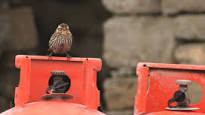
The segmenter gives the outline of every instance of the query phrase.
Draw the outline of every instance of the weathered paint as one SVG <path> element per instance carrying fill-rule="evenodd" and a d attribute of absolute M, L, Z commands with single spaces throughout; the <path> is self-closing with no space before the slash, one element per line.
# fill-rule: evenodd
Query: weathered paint
<path fill-rule="evenodd" d="M 171 99 L 174 93 L 178 88 L 178 85 L 176 85 L 176 80 L 182 80 L 180 79 L 194 81 L 200 84 L 203 89 L 203 92 L 205 92 L 205 66 L 199 65 L 192 65 L 174 64 L 152 63 L 139 63 L 137 67 L 136 72 L 138 76 L 138 90 L 135 99 L 134 114 L 150 113 L 157 112 L 156 114 L 159 114 L 164 115 L 166 112 L 166 115 L 170 113 L 171 114 L 178 114 L 178 112 L 170 111 L 166 111 L 165 108 L 167 107 L 167 103 L 169 99 Z M 189 106 L 194 107 L 199 107 L 200 109 L 194 111 L 194 114 L 198 112 L 205 113 L 205 97 L 203 96 L 199 103 L 192 105 Z M 187 113 L 187 112 L 183 112 L 184 115 Z M 190 115 L 191 113 L 188 112 Z"/>
<path fill-rule="evenodd" d="M 26 104 L 22 107 L 15 107 L 2 113 L 1 115 L 106 115 L 96 110 L 87 108 L 86 106 L 79 104 L 63 102 L 63 101 L 43 101 L 39 102 L 35 102 Z"/>

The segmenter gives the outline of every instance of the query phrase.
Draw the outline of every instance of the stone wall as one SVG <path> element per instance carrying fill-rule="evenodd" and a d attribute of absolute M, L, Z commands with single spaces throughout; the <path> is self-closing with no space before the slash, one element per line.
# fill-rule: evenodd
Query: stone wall
<path fill-rule="evenodd" d="M 20 54 L 33 54 L 32 50 L 38 46 L 38 37 L 36 28 L 33 15 L 32 13 L 32 9 L 29 7 L 23 7 L 15 9 L 11 9 L 7 7 L 2 8 L 0 3 L 0 40 L 0 53 L 1 51 L 0 57 L 1 61 L 0 62 L 1 66 L 0 73 L 0 112 L 13 106 L 14 93 L 15 88 L 18 84 L 19 75 L 19 71 L 14 67 L 15 62 L 14 64 L 15 55 Z"/>
<path fill-rule="evenodd" d="M 127 111 L 133 109 L 134 99 L 137 88 L 137 78 L 135 74 L 136 64 L 139 62 L 156 62 L 173 63 L 196 64 L 205 64 L 204 54 L 205 56 L 205 11 L 204 0 L 101 0 L 105 7 L 114 15 L 104 22 L 104 52 L 103 56 L 106 62 L 111 69 L 109 79 L 106 79 L 104 84 L 105 92 L 105 100 L 107 100 L 107 108 L 113 114 L 123 110 Z M 132 114 L 125 112 L 128 114 Z"/>
<path fill-rule="evenodd" d="M 36 27 L 34 22 L 34 18 L 32 14 L 32 9 L 29 7 L 24 7 L 18 8 L 14 10 L 7 7 L 1 7 L 1 3 L 0 5 L 0 40 L 0 50 L 1 54 L 0 57 L 1 61 L 0 62 L 1 66 L 0 75 L 0 112 L 12 106 L 13 106 L 14 91 L 14 87 L 17 86 L 18 82 L 18 74 L 19 74 L 17 69 L 15 69 L 14 64 L 15 55 L 20 53 L 24 53 L 29 50 L 32 55 L 32 49 L 36 48 L 38 45 L 38 37 Z"/>

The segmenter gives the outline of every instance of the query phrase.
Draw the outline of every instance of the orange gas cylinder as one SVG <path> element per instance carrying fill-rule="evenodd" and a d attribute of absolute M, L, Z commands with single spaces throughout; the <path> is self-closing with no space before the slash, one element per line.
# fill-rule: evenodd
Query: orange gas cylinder
<path fill-rule="evenodd" d="M 205 66 L 195 65 L 172 64 L 154 63 L 139 63 L 137 67 L 136 71 L 138 78 L 138 88 L 137 93 L 135 97 L 134 114 L 136 115 L 141 114 L 156 115 L 192 115 L 205 114 L 205 95 L 204 97 L 205 91 Z M 203 95 L 201 99 L 198 103 L 194 104 L 190 104 L 189 107 L 194 108 L 199 108 L 199 109 L 191 111 L 177 111 L 165 110 L 168 106 L 168 102 L 173 96 L 174 92 L 178 90 L 179 86 L 175 84 L 177 80 L 188 80 L 193 81 L 197 83 L 202 87 L 203 91 Z"/>
<path fill-rule="evenodd" d="M 26 104 L 22 107 L 15 107 L 9 110 L 2 113 L 1 115 L 106 115 L 102 113 L 97 111 L 97 110 L 90 109 L 83 105 L 79 104 L 71 103 L 56 101 L 48 101 L 50 102 L 44 101 L 40 101 L 42 102 L 35 102 Z"/>
<path fill-rule="evenodd" d="M 1 114 L 2 115 L 79 115 L 99 115 L 104 114 L 97 111 L 97 109 L 100 105 L 99 91 L 97 88 L 97 74 L 101 69 L 102 63 L 101 59 L 93 58 L 75 58 L 57 57 L 37 56 L 21 55 L 17 55 L 15 61 L 16 68 L 20 68 L 20 78 L 19 85 L 15 91 L 15 107 Z M 53 89 L 57 88 L 57 86 L 54 88 L 55 81 L 60 81 L 65 83 L 58 85 L 64 88 L 62 94 L 55 94 L 57 91 L 57 89 L 55 93 L 47 94 L 49 88 L 52 88 L 49 90 L 54 91 Z M 65 98 L 69 97 L 73 97 L 66 100 Z M 62 99 L 59 98 L 60 95 Z"/>

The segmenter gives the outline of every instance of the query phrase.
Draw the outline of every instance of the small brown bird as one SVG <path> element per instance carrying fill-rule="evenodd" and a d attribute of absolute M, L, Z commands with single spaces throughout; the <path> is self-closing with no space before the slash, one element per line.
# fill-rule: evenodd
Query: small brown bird
<path fill-rule="evenodd" d="M 66 57 L 70 57 L 70 54 L 69 56 L 68 51 L 70 51 L 72 44 L 72 34 L 69 29 L 69 26 L 67 24 L 63 23 L 59 25 L 58 26 L 55 32 L 54 33 L 51 37 L 49 41 L 49 51 L 50 51 L 52 52 L 48 55 L 51 56 L 52 56 L 53 52 L 55 54 L 66 54 Z"/>

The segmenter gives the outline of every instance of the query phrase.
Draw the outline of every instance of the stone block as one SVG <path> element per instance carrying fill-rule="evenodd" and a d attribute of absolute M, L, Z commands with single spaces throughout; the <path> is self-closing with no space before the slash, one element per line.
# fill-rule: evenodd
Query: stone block
<path fill-rule="evenodd" d="M 110 71 L 110 75 L 113 77 L 118 77 L 116 78 L 120 77 L 129 76 L 133 76 L 134 75 L 135 77 L 136 73 L 136 68 L 134 67 L 130 67 L 122 66 L 124 67 L 120 67 L 114 70 Z"/>
<path fill-rule="evenodd" d="M 177 27 L 177 26 L 174 21 L 175 20 L 165 17 L 153 17 L 149 16 L 143 17 L 119 17 L 117 16 L 110 19 L 106 22 L 104 24 L 104 56 L 103 56 L 105 60 L 110 67 L 117 68 L 136 68 L 136 66 L 137 62 L 141 61 L 160 62 L 164 62 L 168 63 L 173 62 L 172 58 L 172 54 L 175 46 L 175 31 Z"/>
<path fill-rule="evenodd" d="M 160 0 L 102 0 L 102 2 L 107 9 L 113 13 L 120 14 L 128 14 L 145 13 L 159 13 L 161 8 L 160 5 Z"/>
<path fill-rule="evenodd" d="M 194 12 L 204 12 L 205 10 L 205 1 L 203 0 L 162 0 L 162 12 L 165 14 L 175 14 L 183 12 L 193 13 Z"/>
<path fill-rule="evenodd" d="M 104 86 L 104 95 L 106 102 L 108 110 L 112 110 L 129 109 L 133 108 L 134 100 L 135 94 L 136 96 L 137 86 L 137 77 L 117 77 L 115 78 L 110 78 L 105 81 Z"/>
<path fill-rule="evenodd" d="M 0 96 L 0 113 L 8 109 L 9 109 L 9 104 L 8 99 L 2 96 Z"/>
<path fill-rule="evenodd" d="M 204 60 L 205 54 L 205 43 L 193 43 L 191 44 L 181 45 L 176 49 L 175 53 L 175 57 L 178 63 L 190 64 L 194 64 L 203 65 L 205 64 L 205 58 Z"/>
<path fill-rule="evenodd" d="M 176 34 L 176 38 L 178 39 L 189 40 L 204 40 L 205 42 L 205 15 L 188 15 L 184 16 L 180 16 L 175 19 L 176 22 L 178 26 Z"/>
<path fill-rule="evenodd" d="M 5 11 L 3 12 L 0 11 L 0 47 L 2 51 L 2 46 L 8 38 L 9 32 L 9 19 L 8 12 Z"/>
<path fill-rule="evenodd" d="M 31 8 L 27 7 L 22 7 L 20 8 L 16 8 L 9 11 L 9 15 L 10 27 L 8 36 L 9 36 L 5 43 L 4 44 L 4 48 L 7 50 L 19 50 L 32 49 L 37 47 L 38 45 L 38 40 L 37 33 L 34 21 L 34 19 Z"/>
<path fill-rule="evenodd" d="M 18 72 L 14 72 L 14 67 L 13 70 L 11 69 L 7 71 L 4 71 L 4 72 L 0 74 L 0 92 L 1 96 L 3 96 L 9 98 L 14 98 L 15 94 L 15 87 L 17 86 L 19 79 L 19 74 Z"/>
<path fill-rule="evenodd" d="M 133 115 L 133 110 L 122 110 L 118 111 L 111 111 L 105 113 L 108 115 Z"/>

